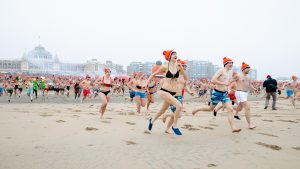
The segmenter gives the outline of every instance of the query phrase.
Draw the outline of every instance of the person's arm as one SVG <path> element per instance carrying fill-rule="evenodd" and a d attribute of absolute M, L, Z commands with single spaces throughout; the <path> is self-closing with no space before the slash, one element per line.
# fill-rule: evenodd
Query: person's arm
<path fill-rule="evenodd" d="M 146 82 L 146 86 L 148 86 L 148 85 L 155 75 L 165 72 L 166 69 L 165 66 L 161 66 L 161 67 L 150 75 Z"/>
<path fill-rule="evenodd" d="M 185 71 L 180 63 L 178 63 L 178 66 L 181 74 L 182 74 L 185 81 L 188 81 L 188 77 Z"/>
<path fill-rule="evenodd" d="M 127 85 L 129 89 L 134 91 L 134 89 L 132 85 L 134 80 L 135 79 L 133 79 L 129 81 Z"/>
<path fill-rule="evenodd" d="M 187 90 L 187 94 L 188 93 L 192 96 L 194 96 L 194 94 L 190 89 L 186 83 L 185 82 L 184 89 L 186 92 Z"/>
<path fill-rule="evenodd" d="M 255 91 L 257 91 L 257 89 L 253 86 L 252 81 L 253 80 L 249 79 L 250 86 L 250 90 Z"/>

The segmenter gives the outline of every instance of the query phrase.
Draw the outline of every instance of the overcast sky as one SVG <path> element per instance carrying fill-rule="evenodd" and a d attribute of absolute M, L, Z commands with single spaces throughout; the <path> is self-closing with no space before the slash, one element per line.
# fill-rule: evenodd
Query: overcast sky
<path fill-rule="evenodd" d="M 40 43 L 53 54 L 57 54 L 63 62 L 82 63 L 89 59 L 96 58 L 101 61 L 110 60 L 116 63 L 126 65 L 132 61 L 154 61 L 163 59 L 162 50 L 173 49 L 177 51 L 179 58 L 193 60 L 206 60 L 218 65 L 222 65 L 222 58 L 225 56 L 233 59 L 235 65 L 239 66 L 244 61 L 254 68 L 258 69 L 258 78 L 263 79 L 267 73 L 275 77 L 282 76 L 300 75 L 300 0 L 294 0 L 168 0 L 153 0 L 149 1 L 141 0 L 0 0 L 0 59 L 20 59 L 23 54 L 31 50 Z"/>

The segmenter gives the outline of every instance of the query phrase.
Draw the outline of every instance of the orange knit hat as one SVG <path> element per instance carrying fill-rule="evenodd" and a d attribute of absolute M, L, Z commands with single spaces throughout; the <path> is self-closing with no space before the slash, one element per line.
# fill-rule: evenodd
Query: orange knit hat
<path fill-rule="evenodd" d="M 251 67 L 247 64 L 243 62 L 242 65 L 241 70 L 243 71 L 248 68 L 249 68 Z"/>
<path fill-rule="evenodd" d="M 169 61 L 172 54 L 176 52 L 173 50 L 166 50 L 168 51 L 163 51 L 163 54 L 166 60 Z"/>
<path fill-rule="evenodd" d="M 180 63 L 182 65 L 186 65 L 186 62 L 184 60 L 179 59 L 177 60 L 179 64 Z"/>
<path fill-rule="evenodd" d="M 110 72 L 110 69 L 109 68 L 105 68 L 103 69 L 105 73 Z"/>
<path fill-rule="evenodd" d="M 223 64 L 225 67 L 228 63 L 233 62 L 230 58 L 228 58 L 224 57 L 223 60 Z"/>

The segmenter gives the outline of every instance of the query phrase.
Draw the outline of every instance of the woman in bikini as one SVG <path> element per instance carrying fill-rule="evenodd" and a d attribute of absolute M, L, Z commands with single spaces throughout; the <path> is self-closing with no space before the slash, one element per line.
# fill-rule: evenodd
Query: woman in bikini
<path fill-rule="evenodd" d="M 137 104 L 137 113 L 140 114 L 141 112 L 141 107 L 145 107 L 146 105 L 146 79 L 144 77 L 142 72 L 140 72 L 135 76 L 137 77 L 128 84 L 128 85 L 131 90 L 135 91 L 135 97 L 134 97 Z"/>
<path fill-rule="evenodd" d="M 98 80 L 98 84 L 100 84 L 100 88 L 99 95 L 101 99 L 101 105 L 99 110 L 100 114 L 100 118 L 102 119 L 108 103 L 112 95 L 111 89 L 113 85 L 113 78 L 111 77 L 111 73 L 110 69 L 106 68 L 104 69 L 105 75 L 103 77 Z"/>
<path fill-rule="evenodd" d="M 182 108 L 182 104 L 178 100 L 173 97 L 176 93 L 176 89 L 178 84 L 178 78 L 180 73 L 183 76 L 184 80 L 188 80 L 188 78 L 185 72 L 180 63 L 177 63 L 177 54 L 176 52 L 172 50 L 167 50 L 169 51 L 164 51 L 163 54 L 165 58 L 168 62 L 168 64 L 160 67 L 158 70 L 151 74 L 148 80 L 147 81 L 146 85 L 148 85 L 154 76 L 160 73 L 165 72 L 166 72 L 164 80 L 164 82 L 161 86 L 161 89 L 157 92 L 164 101 L 162 106 L 160 110 L 153 119 L 151 118 L 150 117 L 149 122 L 148 129 L 151 130 L 154 123 L 169 107 L 171 105 L 175 106 L 176 108 L 175 112 L 174 113 L 174 120 L 172 128 L 173 132 L 177 135 L 182 135 L 177 125 L 178 118 L 180 117 L 180 113 Z"/>

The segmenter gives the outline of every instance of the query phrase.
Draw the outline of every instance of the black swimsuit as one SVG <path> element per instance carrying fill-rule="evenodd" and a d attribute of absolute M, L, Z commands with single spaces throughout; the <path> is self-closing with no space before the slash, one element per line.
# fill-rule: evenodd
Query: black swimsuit
<path fill-rule="evenodd" d="M 99 91 L 102 93 L 107 96 L 110 92 L 111 91 Z"/>
<path fill-rule="evenodd" d="M 168 67 L 168 72 L 166 74 L 166 78 L 168 78 L 175 79 L 179 77 L 179 72 L 177 68 L 177 72 L 174 74 L 171 73 L 169 69 L 169 64 Z M 169 93 L 173 96 L 177 93 L 175 92 L 174 92 L 167 90 L 163 88 L 159 89 L 161 90 Z"/>

